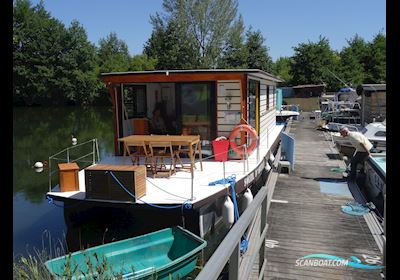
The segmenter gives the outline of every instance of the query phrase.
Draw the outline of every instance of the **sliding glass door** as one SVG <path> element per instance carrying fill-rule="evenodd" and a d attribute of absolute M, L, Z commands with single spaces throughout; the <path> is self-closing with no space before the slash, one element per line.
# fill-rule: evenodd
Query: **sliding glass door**
<path fill-rule="evenodd" d="M 212 140 L 216 134 L 216 126 L 215 122 L 216 118 L 215 99 L 215 83 L 177 83 L 176 99 L 177 103 L 176 105 L 181 133 L 186 134 L 199 134 L 202 140 Z"/>

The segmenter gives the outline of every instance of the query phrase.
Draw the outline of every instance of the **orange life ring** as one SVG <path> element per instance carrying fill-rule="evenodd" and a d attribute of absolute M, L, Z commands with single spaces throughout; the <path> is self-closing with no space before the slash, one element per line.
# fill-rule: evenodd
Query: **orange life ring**
<path fill-rule="evenodd" d="M 230 143 L 231 148 L 239 155 L 244 155 L 247 150 L 248 155 L 249 154 L 256 148 L 257 144 L 258 135 L 255 129 L 249 125 L 245 124 L 240 124 L 234 128 L 231 133 L 229 137 Z M 245 132 L 249 133 L 251 141 L 250 144 L 246 149 L 244 145 L 242 145 L 238 146 L 235 141 L 236 136 L 239 132 Z"/>

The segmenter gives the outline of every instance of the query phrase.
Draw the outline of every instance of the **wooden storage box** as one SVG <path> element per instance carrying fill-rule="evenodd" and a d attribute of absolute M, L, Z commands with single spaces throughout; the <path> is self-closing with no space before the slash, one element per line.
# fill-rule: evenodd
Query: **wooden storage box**
<path fill-rule="evenodd" d="M 114 175 L 126 189 L 139 199 L 146 194 L 146 166 L 114 165 L 110 165 L 98 164 L 93 166 L 92 166 L 85 169 L 86 198 L 91 199 L 113 200 L 120 201 L 136 201 L 136 199 L 127 193 L 116 181 L 110 173 L 106 173 L 106 171 L 111 171 Z"/>
<path fill-rule="evenodd" d="M 74 191 L 79 191 L 79 182 L 78 178 L 79 166 L 75 163 L 60 163 L 59 165 L 58 163 L 59 171 L 59 182 L 60 190 L 61 192 Z"/>

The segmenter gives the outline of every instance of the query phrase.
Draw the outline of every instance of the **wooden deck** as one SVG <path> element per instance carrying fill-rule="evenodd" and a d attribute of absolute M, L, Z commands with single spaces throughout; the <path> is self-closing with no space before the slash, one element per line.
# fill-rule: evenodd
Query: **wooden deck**
<path fill-rule="evenodd" d="M 371 270 L 353 268 L 348 266 L 336 267 L 304 267 L 296 266 L 297 259 L 309 254 L 330 254 L 346 259 L 355 256 L 365 263 L 364 255 L 383 258 L 363 216 L 351 216 L 341 212 L 341 207 L 347 202 L 354 201 L 353 197 L 346 195 L 331 195 L 320 191 L 320 181 L 326 179 L 342 179 L 342 173 L 334 173 L 330 169 L 334 167 L 344 167 L 344 163 L 339 159 L 335 159 L 334 151 L 322 132 L 315 129 L 315 123 L 306 114 L 303 120 L 293 121 L 289 132 L 295 135 L 295 170 L 289 174 L 280 174 L 275 188 L 267 218 L 268 228 L 266 247 L 267 266 L 264 275 L 264 279 L 381 279 L 379 268 Z"/>

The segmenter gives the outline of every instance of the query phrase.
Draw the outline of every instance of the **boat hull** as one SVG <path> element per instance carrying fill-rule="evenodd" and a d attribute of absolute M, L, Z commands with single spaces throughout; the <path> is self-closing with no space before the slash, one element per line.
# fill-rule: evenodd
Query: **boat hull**
<path fill-rule="evenodd" d="M 98 266 L 106 267 L 103 271 L 104 275 L 111 276 L 120 275 L 125 279 L 147 279 L 150 277 L 156 277 L 156 279 L 171 279 L 181 278 L 187 275 L 194 270 L 201 250 L 207 246 L 207 242 L 188 231 L 180 227 L 173 227 L 154 232 L 144 235 L 98 246 L 82 251 L 48 261 L 44 264 L 54 276 L 65 275 L 67 266 L 70 265 L 70 271 L 77 271 L 71 279 L 85 279 L 84 274 L 92 276 L 96 276 Z M 94 268 L 92 268 L 88 265 L 89 260 Z"/>

